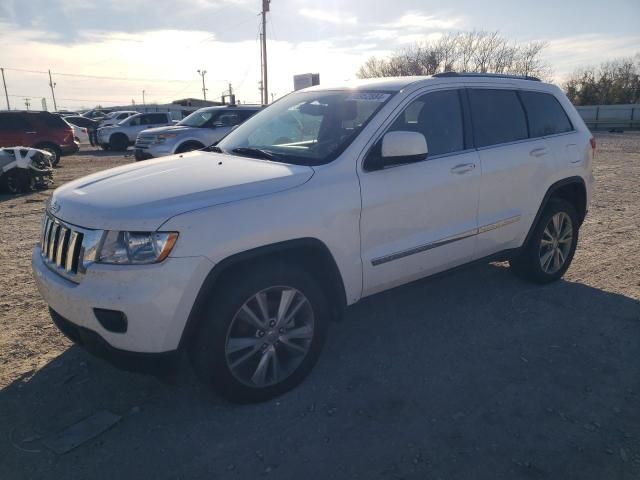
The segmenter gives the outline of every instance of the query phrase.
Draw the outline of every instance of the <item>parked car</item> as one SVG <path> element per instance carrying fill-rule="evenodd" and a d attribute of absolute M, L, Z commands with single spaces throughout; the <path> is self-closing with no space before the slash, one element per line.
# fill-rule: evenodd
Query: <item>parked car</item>
<path fill-rule="evenodd" d="M 212 145 L 234 128 L 258 112 L 263 107 L 251 105 L 231 105 L 227 106 L 209 107 L 200 109 L 180 121 L 176 125 L 149 129 L 142 131 L 138 136 L 134 148 L 135 160 L 141 160 L 158 157 L 200 149 Z"/>
<path fill-rule="evenodd" d="M 0 113 L 0 147 L 14 147 L 19 146 L 32 147 L 50 152 L 54 156 L 52 161 L 53 167 L 59 163 L 61 156 L 73 154 L 79 150 L 79 143 L 75 141 L 72 127 L 59 116 L 48 112 L 30 111 L 5 111 Z"/>
<path fill-rule="evenodd" d="M 80 116 L 69 116 L 65 117 L 65 121 L 75 127 L 85 129 L 88 137 L 87 140 L 91 145 L 97 145 L 97 131 L 99 124 L 99 122 L 86 117 Z M 74 127 L 74 136 L 76 129 Z"/>
<path fill-rule="evenodd" d="M 70 182 L 56 190 L 44 218 L 41 243 L 32 252 L 35 280 L 57 326 L 73 340 L 117 362 L 128 356 L 155 361 L 188 353 L 199 376 L 227 398 L 238 402 L 263 401 L 289 390 L 305 378 L 320 354 L 330 320 L 364 297 L 428 276 L 483 259 L 508 260 L 518 276 L 542 284 L 559 280 L 570 266 L 592 194 L 594 139 L 573 106 L 558 87 L 525 77 L 449 73 L 435 76 L 367 80 L 340 88 L 313 87 L 288 94 L 240 125 L 209 150 L 184 153 L 181 158 L 131 164 Z"/>
<path fill-rule="evenodd" d="M 51 166 L 52 154 L 46 151 L 31 148 L 17 147 L 12 148 L 0 148 L 0 189 L 14 194 L 24 193 L 32 189 L 46 189 L 53 179 L 53 172 Z"/>
<path fill-rule="evenodd" d="M 110 110 L 102 109 L 93 109 L 82 113 L 81 115 L 87 118 L 89 118 L 95 120 L 101 120 L 107 116 L 110 112 Z"/>
<path fill-rule="evenodd" d="M 129 146 L 134 144 L 137 136 L 141 131 L 150 128 L 175 124 L 169 112 L 157 112 L 155 113 L 141 113 L 129 117 L 117 124 L 105 127 L 99 127 L 97 135 L 99 144 L 105 149 L 120 151 L 126 150 Z"/>
<path fill-rule="evenodd" d="M 100 127 L 111 126 L 109 125 L 114 125 L 131 116 L 140 113 L 136 111 L 115 111 L 108 114 L 102 119 L 100 123 Z"/>

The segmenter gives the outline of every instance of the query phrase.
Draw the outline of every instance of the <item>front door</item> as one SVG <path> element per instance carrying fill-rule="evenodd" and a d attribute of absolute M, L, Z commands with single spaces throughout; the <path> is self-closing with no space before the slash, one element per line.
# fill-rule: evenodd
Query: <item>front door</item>
<path fill-rule="evenodd" d="M 467 262 L 473 257 L 475 248 L 480 168 L 477 152 L 465 144 L 461 98 L 459 90 L 441 90 L 422 95 L 408 105 L 387 131 L 417 131 L 425 135 L 429 151 L 427 160 L 367 172 L 367 160 L 379 154 L 381 139 L 376 143 L 364 163 L 364 169 L 359 173 L 362 199 L 361 228 L 361 252 L 363 264 L 363 297 Z"/>

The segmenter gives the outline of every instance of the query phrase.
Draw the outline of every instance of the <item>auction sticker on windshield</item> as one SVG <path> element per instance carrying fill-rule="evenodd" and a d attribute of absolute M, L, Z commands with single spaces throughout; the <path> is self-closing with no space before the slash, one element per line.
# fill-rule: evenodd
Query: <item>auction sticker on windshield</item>
<path fill-rule="evenodd" d="M 348 101 L 363 101 L 382 102 L 386 101 L 390 96 L 390 94 L 377 92 L 359 92 L 348 96 L 345 100 Z"/>

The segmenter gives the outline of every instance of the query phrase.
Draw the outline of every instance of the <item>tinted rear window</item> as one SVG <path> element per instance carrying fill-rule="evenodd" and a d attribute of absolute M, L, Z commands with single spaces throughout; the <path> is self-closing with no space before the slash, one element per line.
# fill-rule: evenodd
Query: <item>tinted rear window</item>
<path fill-rule="evenodd" d="M 25 131 L 30 129 L 30 123 L 25 119 L 23 114 L 19 113 L 0 113 L 0 131 Z"/>
<path fill-rule="evenodd" d="M 469 99 L 473 122 L 475 142 L 477 147 L 482 147 L 522 140 L 528 138 L 527 126 L 524 111 L 515 91 L 509 90 L 469 89 Z"/>
<path fill-rule="evenodd" d="M 556 98 L 550 94 L 539 92 L 533 92 L 521 91 L 520 95 L 526 111 L 529 124 L 530 137 L 534 138 L 549 135 L 571 131 L 573 128 L 564 110 Z"/>
<path fill-rule="evenodd" d="M 67 124 L 61 117 L 57 115 L 49 114 L 43 113 L 45 114 L 38 114 L 38 118 L 39 122 L 40 122 L 48 127 L 55 128 L 68 128 Z"/>

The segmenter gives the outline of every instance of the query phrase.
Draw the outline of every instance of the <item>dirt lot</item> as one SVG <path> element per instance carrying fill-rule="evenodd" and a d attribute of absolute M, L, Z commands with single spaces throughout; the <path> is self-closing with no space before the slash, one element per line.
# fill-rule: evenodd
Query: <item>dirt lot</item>
<path fill-rule="evenodd" d="M 517 280 L 502 263 L 479 266 L 437 279 L 418 282 L 365 300 L 349 310 L 343 323 L 333 325 L 324 353 L 312 375 L 296 390 L 277 400 L 260 405 L 239 407 L 227 404 L 196 383 L 187 369 L 181 381 L 169 383 L 145 376 L 118 371 L 69 343 L 53 326 L 31 278 L 29 260 L 49 191 L 0 200 L 0 479 L 38 478 L 92 479 L 133 478 L 185 479 L 252 478 L 459 478 L 640 479 L 640 134 L 598 134 L 597 193 L 583 229 L 575 261 L 563 281 L 542 288 Z M 103 409 L 123 417 L 111 430 L 60 456 L 46 447 L 57 432 Z M 55 180 L 59 184 L 82 175 L 130 161 L 88 150 L 81 155 L 64 158 Z"/>

